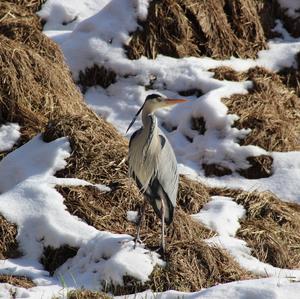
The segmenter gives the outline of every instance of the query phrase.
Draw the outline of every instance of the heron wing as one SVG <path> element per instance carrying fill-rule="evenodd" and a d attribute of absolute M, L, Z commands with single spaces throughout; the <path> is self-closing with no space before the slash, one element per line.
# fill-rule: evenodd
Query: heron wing
<path fill-rule="evenodd" d="M 141 128 L 137 130 L 131 135 L 129 142 L 129 149 L 132 144 L 133 139 L 142 131 L 142 128 Z"/>
<path fill-rule="evenodd" d="M 178 186 L 178 182 L 179 178 L 176 157 L 172 148 L 169 142 L 165 136 L 160 132 L 160 136 L 162 148 L 159 158 L 159 163 L 157 177 L 162 187 L 168 196 L 174 208 L 176 206 L 176 202 Z"/>
<path fill-rule="evenodd" d="M 161 217 L 161 200 L 163 200 L 166 208 L 165 219 L 166 223 L 169 224 L 172 222 L 173 217 L 174 209 L 176 205 L 177 192 L 178 188 L 178 174 L 177 163 L 175 155 L 173 150 L 169 142 L 162 132 L 160 134 L 161 150 L 159 156 L 159 162 L 157 172 L 151 180 L 145 194 L 149 197 L 151 203 L 156 213 Z"/>

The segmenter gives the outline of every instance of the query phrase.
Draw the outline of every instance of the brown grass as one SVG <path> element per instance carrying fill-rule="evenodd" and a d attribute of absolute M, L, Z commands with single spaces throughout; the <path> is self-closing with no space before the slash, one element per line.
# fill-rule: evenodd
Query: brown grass
<path fill-rule="evenodd" d="M 238 170 L 238 173 L 242 176 L 248 179 L 256 179 L 269 177 L 273 174 L 272 169 L 273 159 L 271 156 L 265 155 L 259 155 L 261 156 L 248 157 L 247 160 L 251 166 L 246 169 L 242 169 Z"/>
<path fill-rule="evenodd" d="M 0 41 L 1 45 L 0 52 L 0 86 L 1 90 L 0 97 L 0 106 L 2 121 L 17 122 L 23 127 L 23 135 L 24 141 L 29 140 L 32 136 L 41 131 L 48 121 L 54 115 L 61 115 L 73 110 L 79 113 L 84 110 L 83 102 L 79 93 L 74 86 L 62 59 L 61 52 L 56 48 L 56 61 L 40 55 L 37 51 L 22 44 L 18 41 L 14 41 L 0 35 Z M 52 51 L 55 46 L 50 40 L 49 45 Z M 72 106 L 68 105 L 68 101 L 72 102 Z"/>
<path fill-rule="evenodd" d="M 295 91 L 296 94 L 299 98 L 300 96 L 300 52 L 299 52 L 295 55 L 295 59 L 297 63 L 298 67 L 296 68 L 290 67 L 281 69 L 278 73 L 280 76 L 280 78 L 285 85 Z"/>
<path fill-rule="evenodd" d="M 300 267 L 300 205 L 284 202 L 271 193 L 265 192 L 244 192 L 237 190 L 211 188 L 210 195 L 220 195 L 231 196 L 239 204 L 243 205 L 246 210 L 246 218 L 240 221 L 241 226 L 236 236 L 246 241 L 248 245 L 252 250 L 252 255 L 256 257 L 263 262 L 269 263 L 274 266 L 284 268 L 295 269 Z"/>
<path fill-rule="evenodd" d="M 223 101 L 229 109 L 229 113 L 237 114 L 240 118 L 235 124 L 238 128 L 248 128 L 252 129 L 251 133 L 247 135 L 245 139 L 241 141 L 242 146 L 250 144 L 259 146 L 268 151 L 288 151 L 299 150 L 300 146 L 299 142 L 300 126 L 300 102 L 298 97 L 282 83 L 279 76 L 262 68 L 256 68 L 248 70 L 247 79 L 252 80 L 254 85 L 247 95 L 234 95 L 229 98 L 224 98 Z"/>
<path fill-rule="evenodd" d="M 147 20 L 141 23 L 142 28 L 133 33 L 129 46 L 127 48 L 127 54 L 130 59 L 135 59 L 139 58 L 143 55 L 149 58 L 154 58 L 159 54 L 176 57 L 195 56 L 208 56 L 216 58 L 224 58 L 232 56 L 245 57 L 255 57 L 257 52 L 266 47 L 264 33 L 256 9 L 251 0 L 239 1 L 240 0 L 228 1 L 220 0 L 216 1 L 212 0 L 201 1 L 193 0 L 171 0 L 161 1 L 155 0 L 150 3 Z"/>
<path fill-rule="evenodd" d="M 247 78 L 247 73 L 243 72 L 238 72 L 231 68 L 226 66 L 222 66 L 217 68 L 209 69 L 210 72 L 214 72 L 214 74 L 213 78 L 217 79 L 218 80 L 237 81 L 237 82 L 246 80 Z"/>
<path fill-rule="evenodd" d="M 18 250 L 18 244 L 16 240 L 17 232 L 17 226 L 9 222 L 1 215 L 0 216 L 0 259 L 13 258 L 19 257 L 21 254 Z"/>
<path fill-rule="evenodd" d="M 170 253 L 168 262 L 165 268 L 156 267 L 150 276 L 150 280 L 143 285 L 138 281 L 129 277 L 124 277 L 124 282 L 125 286 L 107 286 L 107 290 L 115 295 L 128 294 L 136 293 L 150 289 L 155 292 L 162 292 L 168 290 L 177 290 L 185 292 L 198 291 L 202 288 L 213 286 L 220 283 L 224 283 L 241 279 L 247 279 L 254 278 L 254 276 L 241 269 L 226 252 L 219 248 L 207 246 L 203 241 L 196 240 L 188 240 L 173 242 L 169 249 Z"/>
<path fill-rule="evenodd" d="M 8 283 L 14 286 L 26 288 L 26 289 L 31 288 L 36 286 L 29 278 L 22 276 L 3 275 L 2 275 L 0 275 L 0 283 Z"/>
<path fill-rule="evenodd" d="M 29 25 L 33 27 L 34 28 L 41 29 L 41 25 L 39 17 L 36 15 L 31 13 L 26 7 L 17 4 L 18 1 L 1 1 L 0 6 L 0 24 L 7 24 L 13 22 L 19 21 L 25 25 Z"/>
<path fill-rule="evenodd" d="M 67 297 L 67 299 L 85 299 L 83 298 L 90 299 L 111 299 L 112 297 L 107 294 L 102 292 L 98 292 L 87 290 L 81 289 L 83 290 L 76 290 L 68 292 Z"/>
<path fill-rule="evenodd" d="M 116 74 L 114 71 L 106 69 L 106 68 L 102 66 L 100 67 L 96 64 L 91 67 L 92 68 L 86 68 L 83 73 L 83 71 L 79 71 L 79 80 L 75 83 L 78 84 L 81 88 L 82 92 L 85 93 L 88 88 L 89 87 L 98 85 L 104 88 L 106 88 L 110 85 L 116 82 Z"/>
<path fill-rule="evenodd" d="M 46 2 L 46 0 L 2 0 L 3 3 L 4 1 L 10 3 L 15 4 L 25 9 L 29 12 L 34 13 L 41 9 L 42 4 Z"/>
<path fill-rule="evenodd" d="M 65 245 L 55 249 L 50 246 L 45 247 L 43 252 L 43 256 L 41 257 L 41 261 L 40 261 L 43 265 L 46 271 L 49 271 L 50 275 L 53 275 L 55 270 L 61 265 L 65 263 L 68 259 L 73 257 L 77 254 L 78 248 L 76 248 L 66 245 Z"/>

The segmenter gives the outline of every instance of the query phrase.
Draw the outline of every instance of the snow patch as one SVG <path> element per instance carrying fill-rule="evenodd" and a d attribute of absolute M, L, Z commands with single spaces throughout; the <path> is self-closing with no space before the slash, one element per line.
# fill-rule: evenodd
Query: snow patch
<path fill-rule="evenodd" d="M 163 266 L 165 264 L 158 258 L 158 254 L 145 249 L 142 247 L 136 247 L 134 250 L 134 243 L 128 235 L 116 235 L 104 232 L 92 239 L 84 246 L 80 248 L 77 254 L 74 258 L 70 259 L 61 267 L 56 271 L 56 275 L 63 277 L 68 286 L 81 287 L 92 289 L 99 289 L 99 281 L 104 289 L 106 284 L 123 285 L 123 276 L 127 275 L 135 278 L 143 282 L 147 281 L 153 269 L 156 264 Z"/>
<path fill-rule="evenodd" d="M 131 222 L 136 223 L 138 222 L 138 217 L 139 219 L 138 212 L 136 211 L 127 211 L 127 220 Z"/>
<path fill-rule="evenodd" d="M 287 9 L 287 13 L 290 17 L 295 18 L 300 17 L 300 4 L 299 0 L 278 0 L 279 3 L 282 8 Z"/>
<path fill-rule="evenodd" d="M 2 125 L 1 124 L 0 131 L 0 152 L 7 151 L 11 149 L 19 138 L 20 138 L 21 134 L 20 131 L 20 127 L 18 124 L 12 123 L 8 123 L 10 124 Z"/>
<path fill-rule="evenodd" d="M 245 213 L 244 207 L 231 200 L 232 198 L 221 196 L 212 196 L 211 198 L 212 200 L 205 205 L 198 214 L 192 215 L 193 218 L 201 222 L 207 226 L 211 229 L 215 231 L 221 236 L 235 236 L 236 232 L 240 227 L 239 220 L 240 218 L 244 217 Z"/>

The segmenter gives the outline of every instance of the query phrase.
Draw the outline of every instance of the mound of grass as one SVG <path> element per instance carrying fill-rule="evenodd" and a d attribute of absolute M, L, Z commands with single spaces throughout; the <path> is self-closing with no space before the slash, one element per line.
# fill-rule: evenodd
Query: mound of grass
<path fill-rule="evenodd" d="M 265 37 L 256 8 L 251 0 L 242 1 L 236 0 L 232 1 L 210 0 L 201 1 L 193 0 L 170 0 L 162 1 L 154 0 L 149 4 L 148 16 L 146 20 L 140 23 L 142 29 L 138 29 L 132 34 L 132 38 L 127 48 L 127 54 L 130 59 L 139 59 L 142 55 L 150 58 L 154 58 L 159 54 L 176 57 L 195 56 L 208 56 L 216 58 L 224 58 L 232 56 L 243 57 L 255 57 L 257 52 L 266 47 Z"/>
<path fill-rule="evenodd" d="M 243 145 L 256 145 L 261 147 L 268 151 L 288 151 L 299 150 L 300 146 L 299 142 L 300 126 L 300 113 L 299 115 L 300 103 L 299 98 L 289 89 L 283 84 L 279 76 L 262 68 L 257 67 L 248 71 L 246 75 L 246 80 L 252 80 L 254 85 L 247 95 L 234 95 L 229 98 L 224 98 L 223 101 L 229 109 L 229 113 L 237 114 L 240 118 L 235 124 L 238 128 L 249 128 L 252 130 L 241 143 Z"/>

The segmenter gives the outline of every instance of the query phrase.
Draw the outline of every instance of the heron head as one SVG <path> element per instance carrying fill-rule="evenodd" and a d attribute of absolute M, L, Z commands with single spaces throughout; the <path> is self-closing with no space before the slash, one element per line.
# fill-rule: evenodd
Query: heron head
<path fill-rule="evenodd" d="M 128 132 L 128 131 L 135 121 L 138 116 L 141 112 L 143 110 L 147 111 L 147 113 L 152 113 L 158 109 L 163 108 L 174 105 L 180 103 L 186 102 L 189 100 L 183 99 L 177 99 L 164 97 L 158 94 L 151 94 L 146 97 L 146 98 L 144 103 L 136 114 L 132 121 L 131 122 L 126 132 Z"/>
<path fill-rule="evenodd" d="M 177 99 L 164 97 L 160 95 L 156 94 L 151 94 L 147 96 L 144 104 L 143 107 L 145 109 L 151 113 L 158 109 L 163 108 L 174 105 L 180 103 L 186 102 L 189 100 L 183 99 Z"/>

